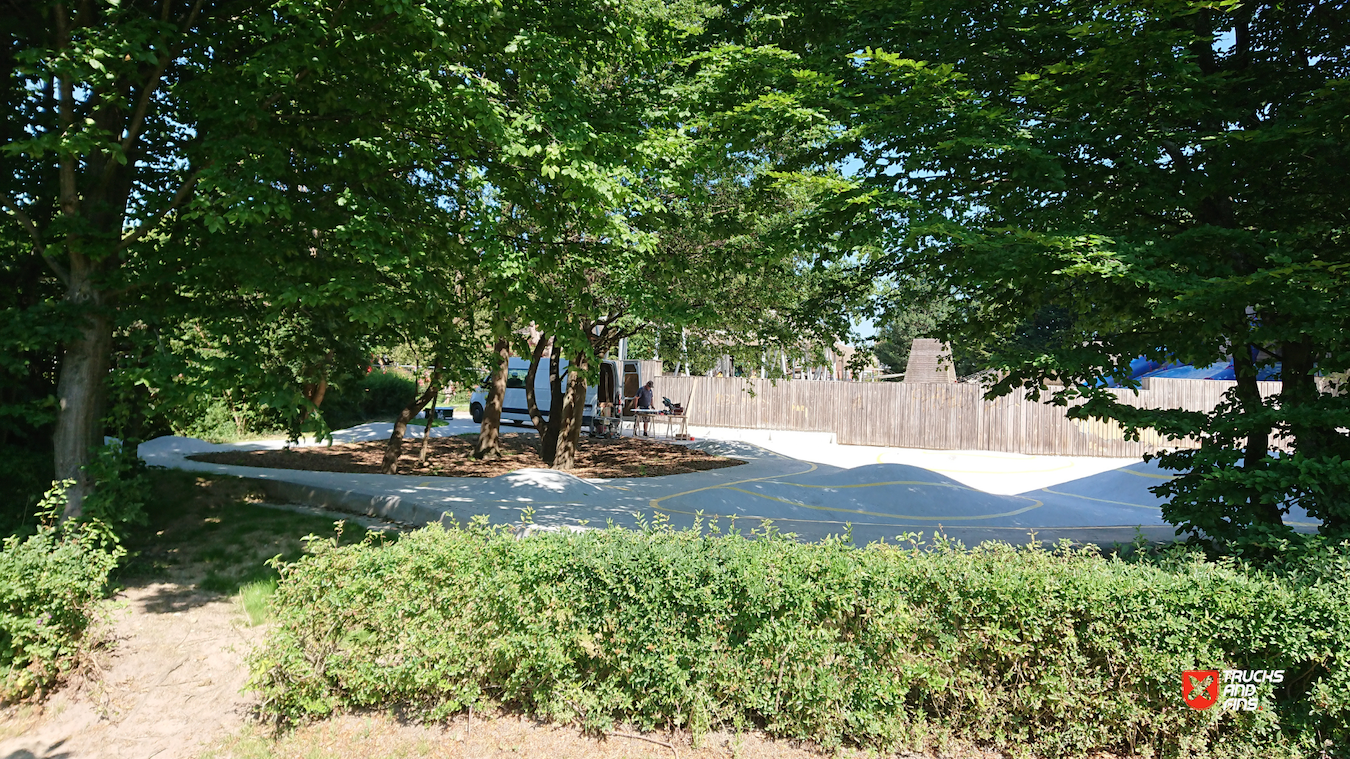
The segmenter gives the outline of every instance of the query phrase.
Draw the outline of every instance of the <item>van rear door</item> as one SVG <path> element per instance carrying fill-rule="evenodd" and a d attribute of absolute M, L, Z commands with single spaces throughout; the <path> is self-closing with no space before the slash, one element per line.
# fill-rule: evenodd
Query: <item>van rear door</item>
<path fill-rule="evenodd" d="M 644 383 L 640 373 L 640 365 L 638 361 L 623 361 L 623 406 L 625 410 L 631 410 L 635 404 L 636 395 Z"/>

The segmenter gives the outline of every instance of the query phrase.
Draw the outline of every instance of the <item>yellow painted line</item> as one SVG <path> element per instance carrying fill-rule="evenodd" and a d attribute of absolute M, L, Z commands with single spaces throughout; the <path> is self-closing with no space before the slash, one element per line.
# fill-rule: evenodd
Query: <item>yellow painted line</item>
<path fill-rule="evenodd" d="M 756 478 L 752 478 L 707 486 L 664 496 L 649 501 L 649 506 L 654 509 L 660 509 L 660 502 L 673 498 L 730 486 L 773 479 L 778 477 L 789 476 L 796 476 L 809 473 L 816 470 L 818 466 L 811 462 L 806 470 L 786 475 L 777 474 Z"/>
<path fill-rule="evenodd" d="M 717 519 L 738 520 L 749 519 L 774 522 L 797 522 L 813 524 L 826 524 L 886 527 L 925 526 L 927 525 L 909 525 L 901 523 L 877 523 L 829 520 L 814 520 L 792 517 L 771 517 L 755 514 L 713 514 L 687 511 L 666 507 L 660 507 L 663 512 L 688 516 L 700 516 L 706 520 Z M 1143 525 L 1079 526 L 1049 527 L 1005 526 L 981 526 L 977 529 L 990 530 L 1009 530 L 1021 532 L 1037 532 L 1079 530 L 1134 530 L 1144 527 Z M 1168 527 L 1171 525 L 1150 525 L 1148 527 Z"/>
<path fill-rule="evenodd" d="M 727 489 L 736 491 L 797 507 L 821 511 L 854 514 L 866 516 L 896 519 L 909 519 L 923 521 L 965 521 L 986 519 L 1015 516 L 1043 506 L 1043 502 L 1022 496 L 1009 496 L 1033 501 L 1032 505 L 1019 509 L 1002 513 L 966 516 L 942 516 L 938 517 L 890 514 L 841 508 L 837 507 L 815 506 L 792 501 L 778 497 L 734 487 L 727 487 Z"/>
<path fill-rule="evenodd" d="M 1161 511 L 1160 507 L 1105 499 L 1097 498 L 1051 490 L 1043 487 L 1042 492 L 1086 500 L 1133 507 Z"/>
<path fill-rule="evenodd" d="M 802 484 L 783 481 L 774 481 L 770 483 L 795 487 L 830 490 L 837 489 L 847 489 L 896 485 L 915 485 L 952 488 L 977 492 L 984 492 L 955 483 L 946 483 L 927 481 L 891 481 L 842 485 L 824 485 Z"/>
<path fill-rule="evenodd" d="M 1166 475 L 1147 473 L 1126 469 L 1112 470 L 1146 478 L 1169 480 L 1174 479 L 1177 475 Z"/>
<path fill-rule="evenodd" d="M 651 509 L 689 515 L 697 515 L 688 512 L 662 507 L 661 502 L 674 498 L 717 489 L 729 489 L 799 507 L 820 511 L 843 513 L 894 519 L 910 519 L 924 521 L 965 521 L 1015 516 L 1043 506 L 1043 502 L 1024 496 L 1009 496 L 1034 502 L 1029 506 L 1004 513 L 968 516 L 954 516 L 936 517 L 888 514 L 832 507 L 813 506 L 743 489 L 735 486 L 754 482 L 771 481 L 776 484 L 817 489 L 837 489 L 905 485 L 940 487 L 980 492 L 972 488 L 952 483 L 940 483 L 921 481 L 896 481 L 833 486 L 815 485 L 777 481 L 782 477 L 798 476 L 816 470 L 818 465 L 812 464 L 806 470 L 788 475 L 772 475 L 712 485 L 652 499 L 649 503 Z M 764 519 L 768 517 L 748 517 Z"/>

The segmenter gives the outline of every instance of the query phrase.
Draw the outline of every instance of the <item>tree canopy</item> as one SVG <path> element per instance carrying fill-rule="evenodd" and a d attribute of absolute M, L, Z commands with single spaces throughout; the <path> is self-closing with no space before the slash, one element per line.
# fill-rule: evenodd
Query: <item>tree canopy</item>
<path fill-rule="evenodd" d="M 1070 414 L 1118 419 L 1130 429 L 1152 427 L 1175 437 L 1199 437 L 1203 447 L 1166 454 L 1162 462 L 1182 475 L 1158 490 L 1172 497 L 1165 516 L 1182 528 L 1222 540 L 1244 535 L 1287 536 L 1281 515 L 1298 504 L 1336 535 L 1350 528 L 1350 452 L 1344 430 L 1350 423 L 1350 406 L 1334 387 L 1347 368 L 1345 276 L 1347 248 L 1347 128 L 1350 34 L 1335 3 L 1069 2 L 992 4 L 842 3 L 800 17 L 818 32 L 811 43 L 840 79 L 852 155 L 886 225 L 884 252 L 872 265 L 896 276 L 921 276 L 950 288 L 956 306 L 938 328 L 942 336 L 986 354 L 985 365 L 1001 372 L 994 394 L 1062 381 L 1054 401 L 1077 403 Z M 1108 383 L 1130 384 L 1128 362 L 1139 356 L 1204 365 L 1232 359 L 1238 384 L 1214 414 L 1129 408 L 1104 390 Z M 1035 340 L 1014 339 L 1019 329 L 1051 317 L 1054 329 Z M 1271 374 L 1283 382 L 1280 393 L 1262 398 L 1256 380 Z"/>
<path fill-rule="evenodd" d="M 1350 529 L 1350 408 L 1338 387 L 1350 365 L 1346 340 L 1347 128 L 1350 33 L 1337 3 L 1141 2 L 717 2 L 713 0 L 355 3 L 338 0 L 102 0 L 11 2 L 1 63 L 6 110 L 0 154 L 0 265 L 14 285 L 2 294 L 0 445 L 51 447 L 56 478 L 76 480 L 70 512 L 95 485 L 87 468 L 104 434 L 149 435 L 209 396 L 258 405 L 292 429 L 323 433 L 325 388 L 355 381 L 376 345 L 419 340 L 443 375 L 467 377 L 500 358 L 502 339 L 533 325 L 570 359 L 575 382 L 622 336 L 648 332 L 664 354 L 688 359 L 711 345 L 753 366 L 832 345 L 870 308 L 893 343 L 921 333 L 951 341 L 966 368 L 992 370 L 991 394 L 1048 387 L 1069 412 L 1204 441 L 1162 459 L 1182 476 L 1162 486 L 1173 523 L 1213 539 L 1284 539 L 1283 514 L 1297 504 L 1337 535 Z M 1213 413 L 1131 409 L 1104 388 L 1131 382 L 1127 367 L 1136 356 L 1201 364 L 1232 360 L 1238 383 Z M 1262 396 L 1260 377 L 1280 378 L 1280 392 Z"/>

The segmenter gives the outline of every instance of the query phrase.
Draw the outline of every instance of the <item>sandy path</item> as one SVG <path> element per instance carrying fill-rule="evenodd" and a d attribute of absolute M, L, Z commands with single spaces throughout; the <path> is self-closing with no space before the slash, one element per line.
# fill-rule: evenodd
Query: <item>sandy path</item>
<path fill-rule="evenodd" d="M 0 758 L 13 759 L 36 757 L 131 759 L 170 759 L 196 756 L 204 743 L 214 742 L 240 726 L 252 702 L 242 691 L 248 673 L 243 659 L 252 644 L 260 638 L 263 628 L 249 628 L 240 609 L 229 599 L 171 584 L 155 584 L 126 590 L 117 596 L 110 614 L 114 644 L 98 658 L 102 674 L 57 692 L 36 715 L 20 709 L 10 712 L 0 745 Z"/>

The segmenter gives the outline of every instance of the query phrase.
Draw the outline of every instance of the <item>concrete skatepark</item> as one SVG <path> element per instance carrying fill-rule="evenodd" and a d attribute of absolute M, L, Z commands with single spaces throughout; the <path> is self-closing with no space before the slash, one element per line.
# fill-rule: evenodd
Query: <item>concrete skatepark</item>
<path fill-rule="evenodd" d="M 519 523 L 524 509 L 533 509 L 533 523 L 546 528 L 633 526 L 663 513 L 675 527 L 689 527 L 698 515 L 744 531 L 760 528 L 767 521 L 808 541 L 850 532 L 855 543 L 864 544 L 913 532 L 943 533 L 970 546 L 989 539 L 1013 542 L 1070 540 L 1107 546 L 1132 542 L 1140 533 L 1150 540 L 1172 540 L 1175 530 L 1160 519 L 1163 502 L 1147 490 L 1170 475 L 1141 460 L 1023 455 L 974 451 L 939 451 L 835 445 L 827 433 L 692 428 L 694 447 L 746 461 L 743 466 L 664 477 L 588 480 L 552 470 L 522 469 L 492 479 L 317 472 L 222 465 L 188 460 L 187 455 L 211 451 L 282 447 L 280 440 L 221 445 L 190 438 L 164 437 L 141 444 L 139 454 L 150 465 L 245 477 L 260 482 L 269 498 L 417 525 L 468 520 L 483 514 L 494 523 Z M 335 432 L 334 443 L 387 439 L 392 425 L 378 422 Z M 433 436 L 452 436 L 479 429 L 466 419 L 432 429 Z M 1316 528 L 1301 511 L 1285 520 L 1302 531 Z"/>

